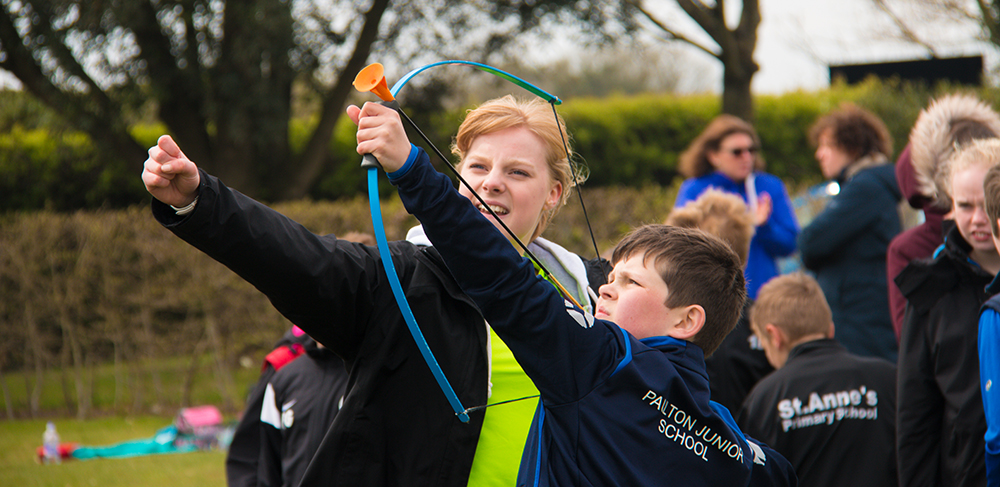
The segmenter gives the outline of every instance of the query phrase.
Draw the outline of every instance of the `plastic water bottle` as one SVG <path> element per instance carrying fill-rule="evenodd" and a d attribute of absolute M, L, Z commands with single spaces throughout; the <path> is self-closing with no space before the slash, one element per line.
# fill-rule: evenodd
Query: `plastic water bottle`
<path fill-rule="evenodd" d="M 50 421 L 47 424 L 45 432 L 43 434 L 43 462 L 47 464 L 53 463 L 57 464 L 61 463 L 61 458 L 59 452 L 60 437 L 56 430 L 54 423 Z"/>

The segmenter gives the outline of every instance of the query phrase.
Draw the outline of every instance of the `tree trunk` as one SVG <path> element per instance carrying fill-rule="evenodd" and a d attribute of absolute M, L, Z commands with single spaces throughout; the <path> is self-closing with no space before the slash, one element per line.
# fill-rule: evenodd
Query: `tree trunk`
<path fill-rule="evenodd" d="M 140 317 L 142 329 L 142 348 L 145 352 L 142 356 L 141 362 L 151 378 L 153 391 L 153 402 L 150 406 L 154 412 L 158 412 L 162 407 L 163 399 L 162 395 L 163 387 L 160 373 L 156 366 L 156 360 L 158 356 L 152 322 L 152 311 L 148 305 L 144 305 L 140 313 Z M 137 387 L 134 405 L 135 410 L 142 410 L 142 396 L 141 387 Z M 149 303 L 151 294 L 148 290 L 148 285 L 144 285 L 144 303 Z M 145 382 L 139 379 L 140 384 Z"/>
<path fill-rule="evenodd" d="M 217 107 L 214 113 L 216 132 L 210 168 L 229 185 L 257 199 L 274 200 L 274 185 L 288 178 L 287 171 L 294 169 L 288 138 L 288 128 L 293 72 L 289 67 L 289 52 L 294 48 L 293 21 L 290 2 L 277 2 L 266 0 L 250 0 L 239 8 L 227 8 L 224 17 L 224 32 L 218 64 L 211 71 L 213 96 Z"/>
<path fill-rule="evenodd" d="M 192 352 L 188 368 L 185 375 L 181 397 L 181 407 L 186 407 L 192 405 L 192 397 L 193 382 L 199 365 L 200 357 L 204 352 L 207 345 L 207 339 L 201 339 L 196 342 L 196 346 Z"/>
<path fill-rule="evenodd" d="M 749 122 L 754 118 L 753 105 L 750 87 L 753 76 L 760 68 L 753 59 L 757 36 L 756 32 L 761 20 L 759 8 L 759 0 L 743 0 L 739 22 L 735 29 L 730 29 L 727 24 L 727 15 L 725 14 L 726 0 L 719 0 L 712 5 L 691 0 L 677 0 L 678 4 L 715 42 L 719 46 L 718 51 L 703 45 L 681 34 L 675 32 L 663 23 L 656 23 L 674 38 L 688 43 L 716 57 L 723 65 L 723 81 L 722 112 L 736 116 Z M 645 15 L 650 16 L 648 12 L 643 11 Z"/>
<path fill-rule="evenodd" d="M 112 406 L 113 410 L 117 411 L 124 384 L 121 363 L 121 346 L 116 340 L 113 344 L 113 373 L 115 382 L 113 395 Z"/>
<path fill-rule="evenodd" d="M 64 394 L 67 394 L 65 382 L 66 373 L 71 361 L 76 401 L 76 413 L 78 419 L 82 420 L 87 418 L 91 401 L 86 385 L 85 372 L 85 347 L 81 342 L 84 331 L 79 321 L 79 307 L 85 299 L 80 289 L 81 272 L 84 265 L 82 262 L 88 254 L 91 240 L 77 227 L 67 221 L 67 231 L 74 233 L 83 241 L 78 248 L 62 250 L 67 254 L 63 260 L 59 252 L 53 252 L 48 255 L 49 260 L 48 264 L 54 275 L 59 276 L 52 287 L 50 301 L 55 308 L 56 318 L 63 333 L 63 360 Z M 72 270 L 65 274 L 56 270 L 65 265 Z M 67 407 L 71 403 L 67 398 Z"/>
<path fill-rule="evenodd" d="M 234 396 L 234 379 L 225 359 L 224 348 L 221 343 L 217 327 L 214 318 L 208 315 L 205 319 L 206 335 L 212 348 L 212 354 L 216 370 L 217 383 L 224 402 L 223 408 L 227 411 L 232 411 L 237 409 L 235 405 L 237 401 Z"/>
<path fill-rule="evenodd" d="M 61 359 L 60 374 L 60 383 L 66 410 L 67 413 L 76 409 L 74 402 L 73 395 L 71 391 L 70 381 L 68 377 L 71 367 L 70 348 L 65 344 L 68 340 L 65 329 L 63 329 L 63 345 L 60 355 Z"/>
<path fill-rule="evenodd" d="M 25 301 L 24 312 L 24 322 L 27 333 L 28 346 L 30 351 L 31 361 L 34 371 L 34 383 L 33 388 L 30 383 L 28 374 L 25 374 L 26 388 L 28 395 L 28 400 L 30 415 L 32 419 L 37 418 L 40 411 L 40 397 L 44 379 L 44 361 L 45 352 L 35 319 L 34 307 L 33 307 L 30 299 Z"/>
<path fill-rule="evenodd" d="M 67 310 L 63 309 L 60 314 L 60 324 L 64 330 L 64 347 L 67 341 L 69 346 L 69 355 L 72 361 L 73 379 L 76 399 L 77 419 L 82 420 L 86 419 L 90 411 L 91 399 L 87 385 L 85 376 L 86 374 L 85 353 L 72 323 L 68 321 L 68 316 L 64 316 Z M 64 367 L 69 364 L 65 364 L 66 360 L 64 360 Z"/>
<path fill-rule="evenodd" d="M 724 87 L 722 99 L 722 112 L 736 116 L 752 124 L 754 116 L 754 110 L 751 90 L 752 72 L 749 76 L 730 74 L 733 71 L 737 71 L 746 72 L 746 69 L 741 69 L 731 70 L 728 66 L 724 68 Z"/>
<path fill-rule="evenodd" d="M 2 391 L 6 408 L 6 413 L 8 421 L 12 421 L 15 419 L 13 406 L 12 399 L 5 377 L 2 371 L 2 367 L 0 367 L 0 388 Z"/>
<path fill-rule="evenodd" d="M 282 200 L 299 199 L 305 197 L 321 173 L 328 156 L 328 148 L 335 127 L 343 112 L 345 102 L 353 89 L 353 76 L 365 66 L 373 44 L 377 38 L 382 17 L 389 4 L 389 0 L 375 0 L 372 6 L 365 16 L 365 23 L 356 43 L 354 51 L 341 73 L 336 84 L 327 94 L 323 102 L 319 123 L 314 130 L 301 156 L 300 166 L 280 195 Z M 346 163 L 346 161 L 337 161 L 337 163 Z"/>

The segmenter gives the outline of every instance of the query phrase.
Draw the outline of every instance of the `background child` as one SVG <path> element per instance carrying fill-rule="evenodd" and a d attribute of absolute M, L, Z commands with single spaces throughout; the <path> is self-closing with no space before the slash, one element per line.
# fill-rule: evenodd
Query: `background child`
<path fill-rule="evenodd" d="M 763 286 L 750 313 L 751 324 L 776 371 L 760 381 L 747 397 L 737 421 L 747 434 L 759 438 L 788 458 L 804 486 L 876 486 L 893 487 L 897 485 L 895 462 L 895 366 L 886 360 L 853 355 L 835 340 L 831 311 L 817 282 L 805 274 L 797 273 L 776 277 Z"/>
<path fill-rule="evenodd" d="M 995 278 L 987 288 L 987 294 L 993 296 L 983 306 L 979 321 L 978 350 L 979 354 L 980 386 L 986 418 L 985 450 L 987 485 L 991 487 L 1000 486 L 1000 400 L 994 387 L 994 379 L 1000 379 L 1000 280 Z M 996 247 L 1000 253 L 1000 166 L 993 166 L 987 173 L 984 179 L 985 210 L 990 222 L 992 239 Z"/>
<path fill-rule="evenodd" d="M 1000 139 L 974 140 L 949 160 L 944 185 L 951 201 L 955 224 L 932 260 L 919 260 L 909 264 L 895 280 L 908 303 L 901 335 L 898 369 L 897 450 L 900 485 L 913 486 L 981 485 L 985 484 L 984 439 L 986 426 L 979 381 L 979 364 L 976 340 L 980 307 L 988 298 L 985 289 L 1000 267 L 1000 257 L 992 241 L 989 220 L 985 213 L 983 182 L 987 171 L 1000 163 Z"/>

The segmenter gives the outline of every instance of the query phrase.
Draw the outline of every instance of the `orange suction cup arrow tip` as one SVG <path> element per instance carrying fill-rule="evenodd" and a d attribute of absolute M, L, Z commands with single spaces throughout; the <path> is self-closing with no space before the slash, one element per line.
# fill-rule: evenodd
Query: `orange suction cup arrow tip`
<path fill-rule="evenodd" d="M 356 77 L 353 84 L 356 89 L 362 92 L 373 92 L 384 101 L 391 101 L 395 100 L 387 86 L 384 74 L 384 67 L 379 63 L 373 63 L 361 70 Z"/>

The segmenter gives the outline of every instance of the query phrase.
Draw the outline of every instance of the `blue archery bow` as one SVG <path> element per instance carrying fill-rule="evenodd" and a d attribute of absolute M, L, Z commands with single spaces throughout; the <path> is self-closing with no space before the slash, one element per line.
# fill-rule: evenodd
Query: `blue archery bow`
<path fill-rule="evenodd" d="M 432 374 L 455 413 L 462 422 L 469 422 L 468 409 L 464 408 L 429 347 L 409 306 L 391 258 L 383 223 L 378 190 L 377 171 L 380 166 L 373 155 L 365 154 L 361 167 L 367 169 L 370 208 L 377 245 L 390 287 L 406 324 Z M 555 115 L 555 105 L 562 103 L 559 98 L 520 78 L 488 65 L 468 61 L 448 60 L 430 64 L 411 71 L 395 83 L 390 91 L 386 89 L 384 71 L 380 64 L 373 64 L 360 71 L 353 85 L 360 91 L 372 91 L 384 100 L 383 104 L 396 110 L 429 145 L 440 158 L 446 162 L 463 184 L 468 185 L 446 158 L 400 108 L 394 97 L 404 85 L 417 74 L 432 67 L 449 64 L 460 64 L 472 66 L 500 77 L 518 85 L 552 104 Z M 492 215 L 499 222 L 545 274 L 550 274 L 496 214 Z M 582 307 L 556 280 L 555 284 L 575 305 Z M 472 192 L 492 214 L 491 210 L 473 189 Z M 591 229 L 591 235 L 596 252 L 597 248 Z"/>

